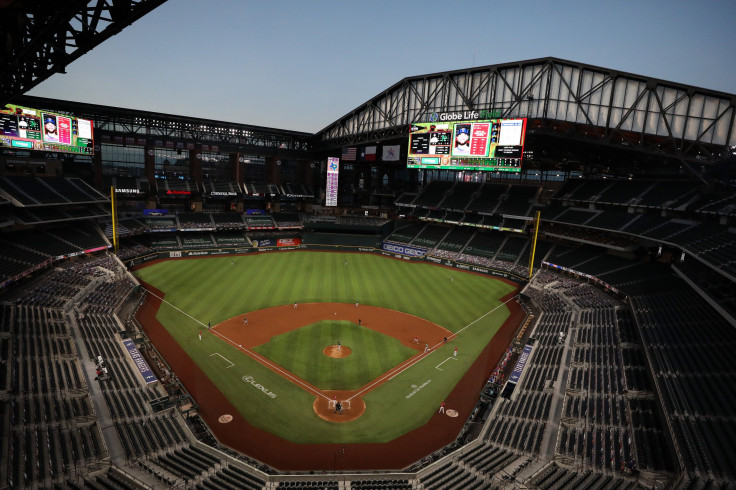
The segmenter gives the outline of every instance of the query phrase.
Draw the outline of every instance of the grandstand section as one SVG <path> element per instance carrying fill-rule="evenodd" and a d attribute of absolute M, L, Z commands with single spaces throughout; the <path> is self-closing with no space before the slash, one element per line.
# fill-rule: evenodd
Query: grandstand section
<path fill-rule="evenodd" d="M 245 217 L 246 224 L 249 230 L 257 230 L 274 229 L 276 228 L 276 224 L 270 216 L 264 216 L 253 215 Z"/>
<path fill-rule="evenodd" d="M 505 234 L 494 232 L 483 233 L 481 232 L 477 232 L 464 249 L 465 253 L 491 258 L 493 259 L 507 238 Z"/>
<path fill-rule="evenodd" d="M 529 216 L 532 204 L 539 190 L 537 187 L 514 186 L 510 187 L 503 200 L 495 210 L 497 214 L 516 216 Z"/>
<path fill-rule="evenodd" d="M 454 186 L 452 187 L 451 192 L 441 203 L 443 208 L 454 210 L 463 211 L 467 208 L 475 192 L 477 192 L 479 185 L 474 183 L 466 182 L 456 182 Z"/>
<path fill-rule="evenodd" d="M 629 294 L 632 310 L 598 288 L 549 271 L 540 272 L 525 292 L 543 313 L 529 334 L 535 340 L 533 354 L 510 399 L 489 407 L 484 435 L 479 444 L 463 450 L 462 465 L 445 463 L 440 472 L 431 465 L 415 477 L 428 488 L 443 488 L 447 484 L 501 485 L 506 477 L 527 481 L 542 487 L 600 481 L 610 476 L 625 486 L 637 485 L 632 472 L 674 479 L 679 463 L 689 471 L 691 482 L 713 475 L 727 480 L 732 477 L 720 451 L 704 452 L 693 447 L 728 447 L 728 437 L 718 439 L 711 427 L 688 413 L 729 419 L 723 403 L 702 393 L 695 398 L 682 398 L 695 387 L 676 385 L 666 372 L 689 372 L 682 364 L 672 365 L 684 355 L 676 342 L 665 351 L 662 338 L 651 339 L 648 328 L 656 328 L 656 303 L 669 312 L 678 303 L 701 309 L 692 316 L 718 329 L 707 338 L 727 338 L 730 326 L 703 300 L 701 307 L 672 295 L 685 294 L 688 284 L 675 281 L 672 270 L 608 253 L 599 245 L 565 245 L 539 240 L 534 263 L 547 263 L 599 279 L 613 290 Z M 58 273 L 44 282 L 49 286 L 31 291 L 17 303 L 24 308 L 59 308 L 84 296 L 71 323 L 82 331 L 82 359 L 102 355 L 115 375 L 99 386 L 125 458 L 138 460 L 137 476 L 170 483 L 181 477 L 226 482 L 233 476 L 227 472 L 213 473 L 184 463 L 199 447 L 170 420 L 151 411 L 145 403 L 158 401 L 159 395 L 137 385 L 134 372 L 125 366 L 125 354 L 110 341 L 121 329 L 113 314 L 119 306 L 105 306 L 112 298 L 124 298 L 132 285 L 121 283 L 121 289 L 94 286 L 93 265 L 83 274 Z M 510 271 L 524 271 L 531 253 L 529 237 L 462 226 L 405 223 L 385 238 L 430 249 L 435 256 L 479 264 L 475 258 L 490 260 L 487 265 Z M 250 232 L 181 232 L 138 235 L 137 241 L 146 238 L 156 250 L 248 246 Z M 720 238 L 728 232 L 718 226 L 657 220 L 663 237 L 681 236 L 686 243 Z M 95 227 L 76 227 L 47 232 L 43 250 L 55 254 L 54 241 L 84 248 Z M 189 223 L 214 223 L 212 214 L 179 214 L 174 218 L 152 218 L 131 221 L 152 230 Z M 333 246 L 339 243 L 365 245 L 364 239 L 304 233 L 303 243 Z M 552 453 L 559 455 L 552 466 L 529 465 L 529 461 Z M 76 437 L 89 438 L 89 448 L 99 447 L 100 433 L 85 432 Z M 73 350 L 71 343 L 46 342 L 47 349 Z M 152 424 L 150 432 L 141 432 L 133 420 Z M 723 356 L 715 345 L 707 347 L 710 356 Z M 689 271 L 695 277 L 701 268 L 710 269 L 704 264 Z M 652 449 L 658 447 L 672 447 L 672 454 Z M 83 446 L 80 452 L 94 458 L 94 449 L 85 453 Z M 693 373 L 708 369 L 700 364 Z M 651 297 L 653 284 L 659 293 Z M 277 219 L 296 219 L 288 214 Z M 167 371 L 156 368 L 165 379 Z M 578 219 L 574 226 L 586 228 Z M 694 351 L 689 359 L 701 358 Z M 560 219 L 558 226 L 570 226 Z M 364 237 L 374 244 L 376 238 Z"/>
<path fill-rule="evenodd" d="M 234 213 L 212 213 L 212 220 L 217 228 L 220 229 L 244 228 L 245 226 L 242 216 L 238 214 Z"/>
<path fill-rule="evenodd" d="M 468 241 L 472 238 L 474 231 L 458 227 L 456 228 L 452 228 L 443 238 L 441 242 L 437 246 L 438 249 L 453 252 L 459 252 L 464 248 Z"/>
<path fill-rule="evenodd" d="M 103 195 L 78 178 L 37 177 L 33 178 L 8 175 L 0 177 L 0 194 L 7 200 L 20 206 L 39 206 L 50 205 L 106 202 L 108 199 Z"/>
<path fill-rule="evenodd" d="M 677 489 L 736 488 L 732 456 L 736 451 L 736 368 L 731 353 L 736 345 L 736 201 L 733 178 L 736 127 L 733 95 L 551 57 L 405 78 L 315 134 L 16 94 L 20 104 L 95 121 L 94 156 L 19 148 L 0 148 L 0 487 L 16 488 L 408 488 L 670 488 Z M 431 341 L 395 338 L 432 363 L 423 379 L 407 379 L 397 401 L 434 393 L 449 402 L 435 409 L 417 448 L 433 447 L 404 466 L 388 450 L 374 459 L 362 458 L 362 442 L 315 444 L 327 456 L 308 469 L 284 470 L 298 466 L 279 445 L 275 460 L 261 460 L 226 443 L 218 424 L 232 423 L 231 438 L 265 436 L 228 400 L 215 418 L 201 399 L 202 387 L 216 384 L 194 360 L 195 349 L 210 348 L 204 365 L 229 369 L 241 344 L 216 337 L 215 321 L 190 315 L 203 306 L 214 319 L 224 306 L 197 304 L 198 298 L 176 305 L 186 340 L 164 350 L 168 338 L 142 324 L 140 312 L 177 301 L 139 282 L 129 271 L 157 261 L 175 268 L 201 257 L 201 270 L 224 270 L 259 287 L 268 275 L 323 273 L 283 301 L 288 314 L 304 314 L 316 293 L 384 279 L 382 291 L 346 299 L 328 315 L 345 310 L 345 322 L 368 328 L 365 311 L 392 285 L 390 275 L 356 266 L 370 254 L 393 272 L 404 265 L 430 268 L 434 281 L 413 280 L 394 300 L 411 301 L 435 292 L 442 298 L 431 305 L 448 318 L 466 312 L 472 301 L 494 301 L 484 289 L 462 289 L 481 279 L 519 290 L 503 300 L 513 320 L 474 362 L 464 359 L 463 332 L 491 316 L 491 308 Z M 436 124 L 440 115 L 475 111 L 499 112 L 491 119 L 525 121 L 523 164 L 512 172 L 407 166 L 412 125 Z M 242 296 L 236 289 L 216 298 L 224 304 L 249 303 L 232 318 L 240 331 L 266 335 L 270 326 L 254 323 L 256 295 L 277 297 L 302 277 Z M 249 407 L 286 395 L 252 373 L 246 383 Z M 445 368 L 467 361 L 466 371 L 480 370 L 479 381 L 439 387 Z M 334 201 L 328 206 L 327 157 L 341 161 Z M 339 423 L 320 417 L 310 397 L 307 413 L 313 431 Z M 274 261 L 267 274 L 251 275 L 249 258 Z M 399 403 L 383 406 L 382 419 L 390 422 Z M 460 391 L 470 400 L 461 411 L 452 406 Z M 200 282 L 211 287 L 226 275 L 218 272 Z M 299 269 L 316 255 L 323 262 L 309 270 Z M 272 423 L 284 414 L 259 412 Z M 328 276 L 322 268 L 330 260 L 338 264 Z M 466 292 L 448 301 L 450 289 Z"/>
<path fill-rule="evenodd" d="M 487 183 L 482 186 L 478 192 L 477 197 L 475 197 L 468 207 L 468 209 L 473 211 L 490 214 L 495 212 L 503 196 L 508 191 L 508 186 L 500 184 L 491 184 Z"/>

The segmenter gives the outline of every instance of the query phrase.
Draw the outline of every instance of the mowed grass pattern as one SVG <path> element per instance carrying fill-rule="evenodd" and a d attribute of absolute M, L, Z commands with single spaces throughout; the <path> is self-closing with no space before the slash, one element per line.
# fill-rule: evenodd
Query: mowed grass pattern
<path fill-rule="evenodd" d="M 513 290 L 512 286 L 492 278 L 422 263 L 401 261 L 372 254 L 298 251 L 238 256 L 232 266 L 229 257 L 171 260 L 154 264 L 136 272 L 139 277 L 166 293 L 166 300 L 187 314 L 164 304 L 156 316 L 186 352 L 252 425 L 296 443 L 320 443 L 387 442 L 425 424 L 492 338 L 508 316 L 508 309 L 500 306 L 499 298 Z M 359 303 L 384 307 L 416 315 L 455 332 L 473 323 L 456 338 L 391 381 L 377 387 L 365 397 L 367 409 L 364 415 L 350 423 L 334 424 L 320 418 L 311 410 L 315 395 L 249 357 L 206 330 L 201 342 L 196 335 L 209 321 L 213 325 L 242 313 L 274 306 L 291 304 L 295 301 Z M 278 396 L 269 398 L 243 382 L 241 377 L 249 375 Z M 457 360 L 443 363 L 443 372 L 434 367 L 452 354 L 455 347 L 459 349 Z M 410 398 L 414 386 L 422 386 L 430 380 L 429 386 Z M 231 369 L 216 352 L 236 364 Z"/>
<path fill-rule="evenodd" d="M 201 322 L 215 324 L 244 312 L 297 302 L 318 302 L 363 303 L 409 313 L 436 323 L 452 331 L 461 328 L 498 303 L 497 299 L 512 289 L 509 285 L 483 276 L 468 274 L 426 263 L 406 262 L 374 255 L 321 252 L 281 252 L 235 257 L 235 265 L 231 266 L 229 257 L 175 260 L 158 263 L 135 273 L 144 280 L 165 292 L 169 301 Z"/>
<path fill-rule="evenodd" d="M 401 344 L 398 340 L 348 321 L 327 320 L 303 327 L 274 337 L 267 343 L 253 348 L 257 352 L 322 390 L 354 390 L 360 388 L 387 371 L 414 355 L 416 351 Z M 352 352 L 349 356 L 342 358 L 331 358 L 322 353 L 325 346 L 336 345 L 338 340 L 344 348 L 350 348 Z"/>

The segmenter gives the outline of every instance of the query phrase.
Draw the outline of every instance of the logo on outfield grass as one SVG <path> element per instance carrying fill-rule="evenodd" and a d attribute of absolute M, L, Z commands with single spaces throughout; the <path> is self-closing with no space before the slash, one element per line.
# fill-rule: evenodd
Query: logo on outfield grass
<path fill-rule="evenodd" d="M 266 388 L 260 384 L 257 384 L 252 376 L 246 375 L 247 376 L 243 376 L 242 380 L 247 383 L 249 383 L 255 387 L 257 389 L 258 389 L 271 398 L 276 398 L 277 396 L 276 394 L 270 391 Z"/>
<path fill-rule="evenodd" d="M 431 379 L 426 381 L 422 384 L 418 386 L 414 385 L 410 386 L 415 389 L 405 397 L 407 398 L 405 399 L 409 399 L 412 397 L 425 387 L 430 384 L 432 380 Z"/>

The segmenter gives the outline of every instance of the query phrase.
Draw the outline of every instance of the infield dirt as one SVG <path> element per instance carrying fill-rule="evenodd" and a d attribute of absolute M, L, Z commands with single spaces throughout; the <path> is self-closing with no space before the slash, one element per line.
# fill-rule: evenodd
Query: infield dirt
<path fill-rule="evenodd" d="M 447 406 L 459 412 L 460 417 L 452 418 L 437 414 L 424 426 L 386 443 L 354 444 L 298 444 L 289 442 L 250 425 L 204 373 L 188 356 L 155 317 L 162 300 L 148 294 L 147 299 L 136 315 L 149 337 L 199 405 L 199 414 L 222 443 L 281 470 L 296 471 L 314 471 L 396 469 L 404 468 L 453 441 L 472 412 L 489 374 L 513 339 L 516 330 L 525 314 L 514 300 L 506 304 L 511 313 L 494 338 L 485 348 L 446 399 Z M 338 317 L 356 322 L 358 313 L 365 328 L 379 318 L 367 314 L 368 307 L 360 306 L 357 311 L 354 305 L 300 305 L 296 311 L 291 305 L 283 307 L 292 313 L 307 316 L 315 315 L 311 321 L 305 318 L 303 324 L 322 319 Z M 415 350 L 432 340 L 432 346 L 445 336 L 445 330 L 438 327 L 437 333 L 425 334 L 407 326 L 406 317 L 417 318 L 377 307 L 388 317 L 380 317 L 380 324 L 392 324 L 403 330 L 390 333 Z M 257 319 L 250 312 L 248 316 L 249 326 L 242 325 L 242 316 L 233 319 L 228 329 L 250 329 L 252 345 L 259 345 L 275 334 L 273 330 L 253 328 Z M 233 421 L 224 425 L 217 421 L 222 414 L 233 414 Z M 164 293 L 144 283 L 145 288 L 162 297 Z M 427 338 L 415 344 L 413 340 L 420 333 Z M 501 299 L 505 301 L 516 295 L 515 291 Z M 294 328 L 293 322 L 289 322 L 283 331 Z M 334 455 L 343 448 L 339 461 Z M 222 322 L 223 330 L 228 322 Z"/>
<path fill-rule="evenodd" d="M 327 356 L 327 357 L 341 359 L 346 357 L 350 355 L 352 351 L 349 347 L 345 346 L 341 346 L 339 347 L 335 345 L 327 346 L 323 349 L 323 354 Z"/>

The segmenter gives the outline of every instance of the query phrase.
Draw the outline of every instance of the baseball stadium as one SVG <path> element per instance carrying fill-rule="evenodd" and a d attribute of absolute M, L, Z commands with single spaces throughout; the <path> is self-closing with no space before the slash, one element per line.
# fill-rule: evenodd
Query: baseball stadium
<path fill-rule="evenodd" d="M 380 91 L 316 133 L 27 95 L 28 90 L 58 71 L 55 32 L 64 31 L 78 43 L 60 56 L 70 63 L 164 4 L 164 0 L 124 2 L 89 2 L 59 9 L 44 26 L 27 2 L 0 2 L 0 16 L 13 15 L 27 26 L 22 37 L 2 23 L 13 62 L 3 63 L 0 96 L 0 488 L 151 489 L 155 488 L 246 489 L 732 489 L 736 488 L 736 365 L 731 354 L 736 346 L 736 95 L 553 57 L 409 76 Z"/>

